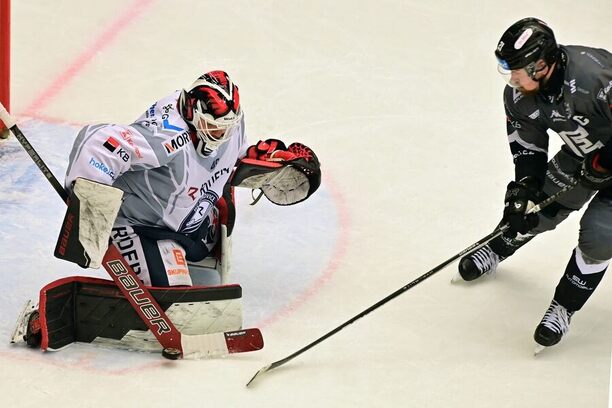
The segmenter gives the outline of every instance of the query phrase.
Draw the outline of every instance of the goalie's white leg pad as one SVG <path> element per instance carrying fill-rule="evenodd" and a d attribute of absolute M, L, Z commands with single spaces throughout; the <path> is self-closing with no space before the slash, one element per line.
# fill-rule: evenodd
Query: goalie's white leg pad
<path fill-rule="evenodd" d="M 28 300 L 25 304 L 17 319 L 16 324 L 10 339 L 10 343 L 17 343 L 24 342 L 24 337 L 26 334 L 30 315 L 35 312 L 38 308 L 38 304 L 33 302 L 32 300 Z"/>
<path fill-rule="evenodd" d="M 48 284 L 41 290 L 39 311 L 42 336 L 41 349 L 46 350 L 58 350 L 74 342 L 94 343 L 116 348 L 144 351 L 161 351 L 161 346 L 113 282 L 101 279 L 80 277 L 69 277 Z M 180 332 L 189 335 L 196 335 L 237 330 L 242 327 L 242 288 L 238 285 L 199 287 L 150 288 L 151 293 Z"/>
<path fill-rule="evenodd" d="M 183 338 L 195 335 L 238 330 L 242 325 L 242 304 L 241 299 L 230 299 L 205 302 L 187 303 L 175 303 L 166 310 L 167 316 L 181 333 Z M 162 352 L 162 347 L 150 331 L 130 330 L 120 339 L 114 339 L 103 337 L 96 337 L 92 343 L 104 347 L 137 351 L 156 352 Z"/>

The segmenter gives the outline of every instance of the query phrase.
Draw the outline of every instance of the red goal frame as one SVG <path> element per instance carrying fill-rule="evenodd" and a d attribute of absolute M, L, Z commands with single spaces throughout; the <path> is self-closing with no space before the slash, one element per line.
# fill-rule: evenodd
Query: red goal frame
<path fill-rule="evenodd" d="M 10 36 L 11 32 L 10 27 L 10 17 L 11 11 L 10 4 L 10 0 L 0 0 L 0 101 L 10 113 Z"/>

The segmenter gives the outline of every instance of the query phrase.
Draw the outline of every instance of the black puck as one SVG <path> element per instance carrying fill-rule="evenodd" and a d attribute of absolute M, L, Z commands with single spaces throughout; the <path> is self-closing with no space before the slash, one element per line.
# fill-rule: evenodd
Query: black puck
<path fill-rule="evenodd" d="M 162 356 L 168 359 L 172 360 L 176 360 L 181 357 L 181 352 L 179 349 L 173 348 L 164 348 L 162 352 Z"/>

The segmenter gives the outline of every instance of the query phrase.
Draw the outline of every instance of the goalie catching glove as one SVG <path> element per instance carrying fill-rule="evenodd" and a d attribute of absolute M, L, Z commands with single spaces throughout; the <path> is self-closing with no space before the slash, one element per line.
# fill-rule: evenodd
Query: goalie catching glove
<path fill-rule="evenodd" d="M 287 148 L 282 141 L 275 139 L 268 139 L 248 148 L 246 157 L 238 163 L 232 179 L 232 185 L 254 189 L 260 189 L 265 196 L 273 203 L 279 205 L 292 205 L 305 200 L 317 190 L 321 181 L 320 163 L 312 149 L 300 143 L 292 143 Z"/>

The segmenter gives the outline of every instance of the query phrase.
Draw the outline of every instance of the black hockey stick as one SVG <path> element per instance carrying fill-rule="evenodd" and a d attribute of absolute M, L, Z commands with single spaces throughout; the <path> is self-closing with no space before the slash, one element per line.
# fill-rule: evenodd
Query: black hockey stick
<path fill-rule="evenodd" d="M 184 335 L 178 330 L 152 295 L 140 280 L 114 244 L 110 244 L 103 258 L 102 265 L 138 315 L 163 347 L 162 356 L 171 359 L 188 356 L 193 358 L 225 355 L 231 353 L 254 351 L 263 348 L 263 339 L 260 331 L 256 328 L 198 335 Z M 0 120 L 15 136 L 60 196 L 64 202 L 68 202 L 68 194 L 29 142 L 12 117 L 0 102 Z"/>
<path fill-rule="evenodd" d="M 22 146 L 56 191 L 65 203 L 68 199 L 68 194 L 62 185 L 58 181 L 39 155 L 29 142 L 23 133 L 20 131 L 11 115 L 6 110 L 2 104 L 0 104 L 0 122 L 3 122 L 7 129 L 10 130 Z"/>
<path fill-rule="evenodd" d="M 506 224 L 498 228 L 490 234 L 455 255 L 434 268 L 386 297 L 347 321 L 306 346 L 285 358 L 274 362 L 260 369 L 245 386 L 249 387 L 258 376 L 281 366 L 342 330 L 347 326 L 351 324 L 383 305 L 435 274 L 459 258 L 474 250 L 478 249 L 497 237 L 501 235 L 510 227 Z M 531 208 L 528 213 L 536 213 L 552 203 L 561 195 L 572 189 L 577 183 L 573 183 L 568 185 L 555 194 Z"/>

